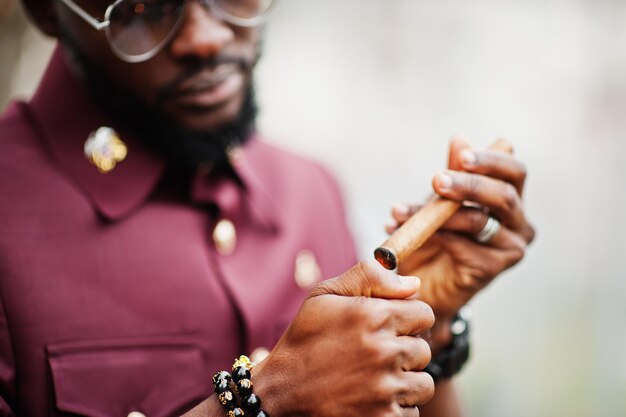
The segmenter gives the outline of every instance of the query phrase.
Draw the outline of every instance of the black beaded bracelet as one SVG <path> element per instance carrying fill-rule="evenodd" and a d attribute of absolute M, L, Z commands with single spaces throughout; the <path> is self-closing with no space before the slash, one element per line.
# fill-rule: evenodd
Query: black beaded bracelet
<path fill-rule="evenodd" d="M 252 392 L 252 383 L 250 370 L 254 365 L 247 356 L 242 355 L 237 359 L 233 365 L 233 373 L 232 375 L 225 371 L 220 371 L 213 376 L 214 389 L 219 401 L 227 413 L 227 417 L 237 417 L 247 415 L 254 417 L 269 417 L 268 413 L 261 409 L 261 398 Z M 231 389 L 231 382 L 235 383 L 236 392 L 239 396 L 240 407 L 237 405 L 238 401 Z"/>
<path fill-rule="evenodd" d="M 268 413 L 261 409 L 261 405 L 262 405 L 260 397 L 252 392 L 253 386 L 251 379 L 251 373 L 250 371 L 254 365 L 247 356 L 243 355 L 237 359 L 233 365 L 233 374 L 232 378 L 236 385 L 236 389 L 241 398 L 241 405 L 247 415 L 250 415 L 256 417 L 269 417 Z"/>
<path fill-rule="evenodd" d="M 232 377 L 227 371 L 220 371 L 213 376 L 214 391 L 218 396 L 218 400 L 226 412 L 228 417 L 238 417 L 244 415 L 244 411 L 237 406 L 237 400 L 231 388 Z"/>

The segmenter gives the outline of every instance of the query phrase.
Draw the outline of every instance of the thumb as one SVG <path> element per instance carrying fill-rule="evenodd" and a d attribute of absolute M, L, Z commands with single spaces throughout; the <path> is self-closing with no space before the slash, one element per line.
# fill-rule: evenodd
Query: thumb
<path fill-rule="evenodd" d="M 419 278 L 412 276 L 400 276 L 382 267 L 379 263 L 374 260 L 367 260 L 359 263 L 338 277 L 325 281 L 317 285 L 309 294 L 309 298 L 315 297 L 321 295 L 327 295 L 331 294 L 335 295 L 356 297 L 360 296 L 365 297 L 391 299 L 404 299 L 413 296 L 419 289 L 421 285 Z"/>

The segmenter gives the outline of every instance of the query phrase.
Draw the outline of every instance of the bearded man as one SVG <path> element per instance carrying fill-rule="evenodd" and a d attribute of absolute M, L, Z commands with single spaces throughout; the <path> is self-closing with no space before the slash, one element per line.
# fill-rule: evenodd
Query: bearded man
<path fill-rule="evenodd" d="M 434 179 L 434 191 L 447 198 L 475 203 L 460 210 L 403 271 L 420 274 L 422 279 L 390 273 L 372 261 L 357 262 L 353 243 L 347 228 L 340 193 L 330 175 L 317 164 L 266 144 L 255 129 L 256 107 L 252 77 L 260 52 L 261 28 L 275 4 L 273 0 L 117 0 L 110 4 L 101 0 L 23 0 L 37 27 L 60 40 L 35 96 L 28 103 L 14 102 L 0 120 L 0 220 L 0 416 L 82 415 L 91 416 L 267 416 L 419 416 L 459 416 L 451 379 L 467 356 L 467 340 L 457 349 L 467 326 L 454 315 L 481 288 L 502 271 L 519 261 L 534 234 L 520 203 L 526 173 L 522 164 L 507 153 L 473 151 L 463 139 L 452 141 L 450 170 Z M 393 212 L 397 224 L 406 220 L 415 209 L 404 205 Z M 242 358 L 231 369 L 232 359 L 247 352 L 258 366 Z M 439 370 L 424 371 L 433 354 Z"/>

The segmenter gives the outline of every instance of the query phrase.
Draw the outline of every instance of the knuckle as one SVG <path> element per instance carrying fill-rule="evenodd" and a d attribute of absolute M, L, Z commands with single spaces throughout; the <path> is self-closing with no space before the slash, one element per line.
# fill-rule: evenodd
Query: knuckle
<path fill-rule="evenodd" d="M 400 347 L 395 344 L 390 343 L 390 341 L 370 333 L 368 334 L 362 335 L 361 341 L 364 358 L 366 358 L 371 367 L 386 372 L 396 368 L 402 355 Z"/>
<path fill-rule="evenodd" d="M 519 205 L 519 196 L 515 187 L 511 184 L 507 183 L 504 187 L 502 192 L 501 199 L 501 209 L 508 212 L 515 210 Z"/>
<path fill-rule="evenodd" d="M 369 259 L 361 261 L 354 266 L 350 271 L 351 272 L 361 279 L 368 280 L 372 274 L 371 270 L 372 266 Z"/>
<path fill-rule="evenodd" d="M 415 350 L 411 348 L 411 346 L 404 344 L 399 350 L 397 356 L 397 363 L 400 368 L 404 369 L 408 363 L 415 362 L 411 359 L 415 356 Z"/>
<path fill-rule="evenodd" d="M 481 178 L 477 175 L 470 174 L 465 176 L 463 182 L 467 191 L 471 197 L 475 197 L 479 194 L 481 189 L 480 179 Z"/>
<path fill-rule="evenodd" d="M 519 261 L 525 256 L 528 246 L 526 242 L 522 239 L 519 239 L 520 241 L 516 248 L 516 251 L 517 261 Z"/>
<path fill-rule="evenodd" d="M 397 378 L 389 373 L 387 373 L 378 378 L 378 382 L 374 384 L 376 387 L 377 396 L 379 400 L 387 403 L 391 403 L 397 394 L 398 388 Z"/>
<path fill-rule="evenodd" d="M 384 269 L 375 259 L 368 259 L 361 262 L 357 265 L 361 280 L 365 283 L 365 288 L 371 290 L 385 286 L 385 280 L 389 278 L 388 271 Z"/>
<path fill-rule="evenodd" d="M 367 277 L 378 277 L 380 269 L 380 264 L 374 259 L 367 259 L 359 262 L 356 267 L 360 273 Z"/>
<path fill-rule="evenodd" d="M 393 320 L 395 316 L 395 311 L 392 304 L 387 300 L 365 297 L 361 297 L 360 310 L 358 313 L 360 320 L 367 325 L 368 328 L 373 331 L 385 329 L 393 325 Z"/>
<path fill-rule="evenodd" d="M 530 224 L 528 224 L 528 229 L 526 238 L 527 244 L 530 244 L 535 240 L 536 236 L 536 230 L 534 226 Z"/>
<path fill-rule="evenodd" d="M 511 253 L 509 265 L 506 267 L 516 264 L 521 261 L 524 257 L 526 252 L 527 244 L 523 240 L 524 239 L 520 239 L 514 246 L 511 250 Z"/>
<path fill-rule="evenodd" d="M 456 274 L 454 281 L 455 285 L 460 291 L 472 293 L 483 287 L 488 280 L 495 275 L 490 270 L 492 267 L 493 263 L 488 263 L 490 264 L 485 265 L 485 269 L 478 274 Z"/>
<path fill-rule="evenodd" d="M 417 306 L 420 310 L 421 322 L 421 326 L 425 329 L 431 328 L 434 324 L 435 320 L 435 315 L 433 310 L 431 306 L 426 303 L 422 301 L 416 301 Z"/>
<path fill-rule="evenodd" d="M 317 284 L 310 290 L 307 298 L 309 299 L 333 293 L 332 288 L 334 284 L 335 278 L 330 280 L 324 281 Z"/>
<path fill-rule="evenodd" d="M 364 362 L 364 366 L 368 365 L 373 368 L 377 368 L 382 361 L 381 356 L 382 358 L 380 346 L 376 339 L 372 337 L 372 335 L 368 333 L 363 333 L 357 339 L 360 345 L 360 349 L 357 349 L 362 352 L 363 358 L 367 358 Z"/>
<path fill-rule="evenodd" d="M 364 324 L 369 328 L 376 328 L 375 324 L 380 321 L 378 312 L 379 308 L 373 300 L 365 297 L 353 297 L 353 303 L 348 314 L 350 316 L 349 320 L 354 323 L 360 323 Z"/>
<path fill-rule="evenodd" d="M 432 358 L 432 352 L 430 346 L 426 340 L 422 338 L 418 338 L 417 341 L 416 351 L 418 352 L 419 356 L 419 361 L 418 365 L 419 369 L 424 369 L 430 362 Z"/>
<path fill-rule="evenodd" d="M 382 362 L 388 369 L 400 369 L 406 354 L 407 354 L 398 343 L 393 343 L 389 342 L 383 344 L 381 356 Z"/>
<path fill-rule="evenodd" d="M 497 148 L 500 152 L 504 152 L 512 154 L 514 153 L 514 148 L 511 142 L 507 139 L 503 137 L 499 137 L 496 142 Z"/>
<path fill-rule="evenodd" d="M 528 171 L 527 166 L 524 162 L 518 161 L 518 173 L 517 177 L 520 182 L 524 182 L 526 179 L 528 175 Z"/>
<path fill-rule="evenodd" d="M 417 383 L 417 390 L 421 393 L 420 397 L 420 405 L 428 402 L 434 397 L 435 391 L 435 384 L 433 378 L 428 373 L 424 372 L 420 372 L 419 375 L 420 376 Z"/>
<path fill-rule="evenodd" d="M 429 364 L 432 358 L 431 348 L 427 341 L 421 337 L 413 336 L 410 342 L 403 344 L 402 352 L 401 352 L 403 368 L 406 371 L 421 371 Z"/>

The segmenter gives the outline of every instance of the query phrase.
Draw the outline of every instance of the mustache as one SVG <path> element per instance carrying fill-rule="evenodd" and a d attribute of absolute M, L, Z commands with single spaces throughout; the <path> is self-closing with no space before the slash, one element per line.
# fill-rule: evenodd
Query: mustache
<path fill-rule="evenodd" d="M 220 54 L 203 59 L 195 59 L 184 64 L 185 69 L 182 72 L 159 88 L 157 95 L 157 100 L 163 100 L 179 94 L 185 87 L 191 81 L 195 78 L 201 77 L 201 74 L 207 72 L 214 72 L 219 68 L 226 66 L 230 66 L 235 67 L 247 74 L 251 73 L 261 55 L 257 54 L 250 58 L 241 55 L 225 54 Z"/>

